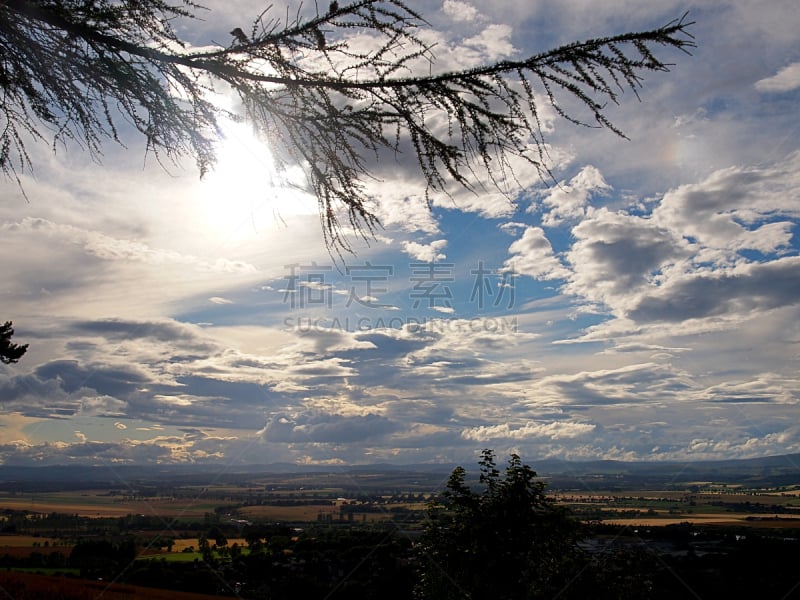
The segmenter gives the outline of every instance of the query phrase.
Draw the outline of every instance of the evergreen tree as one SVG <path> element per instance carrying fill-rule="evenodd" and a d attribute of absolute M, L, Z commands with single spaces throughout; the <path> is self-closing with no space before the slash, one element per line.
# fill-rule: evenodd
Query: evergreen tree
<path fill-rule="evenodd" d="M 486 172 L 499 186 L 510 177 L 510 157 L 521 156 L 544 177 L 549 177 L 539 116 L 541 102 L 550 103 L 560 115 L 574 122 L 606 126 L 622 136 L 603 111 L 625 88 L 636 92 L 645 71 L 666 71 L 669 64 L 654 54 L 655 47 L 691 48 L 693 43 L 684 18 L 657 29 L 574 43 L 520 60 L 508 60 L 455 72 L 436 72 L 432 52 L 418 32 L 425 19 L 402 0 L 357 0 L 332 3 L 309 19 L 298 12 L 275 17 L 268 6 L 247 29 L 238 27 L 217 37 L 228 42 L 195 48 L 179 37 L 174 23 L 195 18 L 200 7 L 189 0 L 1 0 L 0 5 L 0 169 L 11 178 L 32 167 L 26 143 L 51 137 L 54 147 L 73 141 L 98 156 L 106 140 L 120 141 L 120 123 L 130 124 L 145 137 L 148 151 L 168 160 L 192 155 L 202 176 L 213 164 L 220 117 L 228 112 L 215 105 L 212 92 L 232 93 L 240 99 L 245 117 L 271 145 L 279 167 L 297 163 L 305 169 L 310 190 L 318 198 L 325 239 L 336 250 L 349 247 L 341 235 L 340 216 L 365 235 L 379 225 L 363 182 L 371 176 L 368 158 L 384 151 L 413 151 L 430 200 L 432 193 L 446 193 L 451 181 L 472 188 L 476 171 Z M 358 33 L 374 42 L 371 48 L 349 44 L 348 36 Z M 585 112 L 576 114 L 566 108 L 576 102 Z M 437 120 L 448 125 L 436 130 L 429 125 Z"/>
<path fill-rule="evenodd" d="M 7 364 L 16 363 L 24 355 L 28 348 L 28 344 L 20 345 L 11 342 L 11 338 L 14 334 L 14 330 L 11 321 L 6 321 L 0 328 L 0 362 Z"/>
<path fill-rule="evenodd" d="M 478 493 L 465 484 L 466 471 L 460 466 L 451 473 L 445 494 L 430 507 L 428 522 L 421 542 L 418 547 L 419 577 L 416 593 L 419 599 L 523 600 L 554 597 L 567 589 L 583 563 L 582 553 L 577 545 L 579 531 L 578 526 L 563 509 L 555 505 L 544 493 L 545 486 L 529 466 L 522 464 L 520 457 L 513 453 L 504 474 L 496 468 L 494 452 L 484 449 L 480 463 L 482 490 Z"/>

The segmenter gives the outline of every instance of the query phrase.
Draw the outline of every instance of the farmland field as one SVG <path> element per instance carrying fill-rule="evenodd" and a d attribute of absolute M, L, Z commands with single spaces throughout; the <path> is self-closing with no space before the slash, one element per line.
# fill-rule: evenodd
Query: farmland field
<path fill-rule="evenodd" d="M 163 519 L 164 523 L 155 526 L 180 529 L 179 524 L 208 523 L 209 517 L 241 527 L 248 523 L 382 522 L 391 521 L 408 525 L 422 520 L 433 489 L 441 489 L 441 478 L 414 473 L 392 474 L 358 473 L 307 473 L 301 474 L 238 476 L 232 481 L 207 482 L 197 477 L 179 481 L 167 479 L 143 479 L 123 487 L 87 484 L 86 489 L 42 488 L 7 485 L 0 493 L 0 510 L 23 511 L 29 515 L 61 514 L 93 518 L 142 517 Z M 580 519 L 610 523 L 665 525 L 672 523 L 727 524 L 769 528 L 779 527 L 800 528 L 800 488 L 797 484 L 749 489 L 741 484 L 695 480 L 665 489 L 626 488 L 609 490 L 601 487 L 599 481 L 591 480 L 596 489 L 551 490 L 550 495 L 556 502 L 569 508 Z M 162 534 L 175 538 L 183 536 L 168 531 Z M 52 532 L 39 529 L 44 536 Z"/>
<path fill-rule="evenodd" d="M 312 504 L 297 506 L 282 506 L 266 505 L 250 506 L 241 508 L 236 511 L 241 517 L 249 520 L 268 521 L 303 522 L 312 522 L 329 518 L 333 520 L 340 520 L 342 516 L 339 503 L 335 504 Z M 384 510 L 367 510 L 359 511 L 357 506 L 351 509 L 354 520 L 371 522 L 391 520 L 397 516 L 388 508 Z M 421 503 L 414 506 L 420 510 L 424 509 L 425 504 Z M 398 505 L 393 506 L 409 508 L 408 504 Z"/>
<path fill-rule="evenodd" d="M 183 498 L 177 499 L 166 497 L 131 499 L 110 496 L 106 493 L 89 490 L 77 493 L 66 492 L 38 493 L 34 495 L 14 495 L 0 494 L 0 509 L 24 510 L 34 513 L 62 513 L 90 517 L 112 517 L 136 514 L 170 517 L 201 517 L 221 503 Z"/>
<path fill-rule="evenodd" d="M 718 514 L 705 514 L 701 515 L 693 514 L 677 517 L 668 514 L 662 517 L 638 516 L 633 516 L 629 518 L 614 518 L 604 519 L 603 523 L 615 525 L 642 526 L 657 527 L 685 523 L 689 523 L 700 526 L 705 525 L 751 527 L 770 529 L 778 528 L 785 529 L 800 529 L 800 517 L 786 517 L 776 520 L 761 516 L 745 515 L 736 515 L 729 513 L 722 513 Z"/>
<path fill-rule="evenodd" d="M 8 598 L 56 598 L 66 600 L 92 600 L 98 598 L 105 600 L 128 600 L 132 598 L 149 598 L 155 600 L 210 600 L 220 598 L 218 596 L 163 590 L 127 585 L 60 577 L 12 572 L 14 573 L 0 573 L 0 587 Z"/>
<path fill-rule="evenodd" d="M 32 548 L 37 547 L 48 548 L 56 548 L 62 544 L 62 540 L 44 537 L 28 535 L 0 534 L 0 547 L 17 547 Z"/>
<path fill-rule="evenodd" d="M 737 490 L 695 492 L 670 490 L 612 491 L 596 491 L 583 493 L 561 492 L 554 495 L 556 501 L 572 509 L 575 513 L 588 519 L 609 524 L 653 526 L 662 526 L 680 523 L 691 523 L 696 525 L 735 526 L 754 527 L 767 529 L 782 528 L 789 529 L 800 528 L 800 499 L 796 494 L 772 490 Z"/>

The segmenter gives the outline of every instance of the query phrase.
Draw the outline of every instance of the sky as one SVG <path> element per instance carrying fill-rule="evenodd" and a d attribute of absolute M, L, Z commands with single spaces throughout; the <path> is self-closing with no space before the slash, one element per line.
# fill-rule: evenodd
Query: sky
<path fill-rule="evenodd" d="M 335 261 L 324 244 L 315 198 L 304 192 L 301 165 L 276 173 L 266 144 L 245 125 L 226 121 L 216 169 L 201 181 L 192 164 L 160 166 L 132 134 L 97 160 L 79 147 L 31 146 L 35 172 L 21 176 L 25 196 L 14 181 L 0 181 L 0 321 L 13 320 L 17 342 L 31 345 L 18 365 L 0 365 L 0 463 L 6 465 L 207 463 L 215 467 L 282 462 L 317 465 L 444 463 L 474 464 L 482 448 L 519 453 L 529 465 L 546 458 L 682 461 L 755 457 L 800 452 L 800 42 L 800 17 L 793 0 L 527 1 L 410 0 L 431 24 L 421 35 L 435 43 L 436 68 L 446 69 L 535 54 L 568 42 L 658 27 L 688 12 L 697 46 L 690 55 L 662 48 L 658 54 L 673 65 L 669 73 L 648 73 L 639 94 L 625 93 L 608 114 L 628 140 L 602 129 L 576 126 L 545 110 L 542 115 L 555 184 L 521 164 L 504 194 L 491 189 L 435 197 L 428 208 L 412 156 L 381 155 L 368 189 L 383 226 L 368 243 L 354 242 L 355 253 Z M 203 21 L 182 25 L 181 34 L 198 46 L 225 39 L 233 26 L 246 26 L 264 6 L 250 2 L 210 2 Z"/>

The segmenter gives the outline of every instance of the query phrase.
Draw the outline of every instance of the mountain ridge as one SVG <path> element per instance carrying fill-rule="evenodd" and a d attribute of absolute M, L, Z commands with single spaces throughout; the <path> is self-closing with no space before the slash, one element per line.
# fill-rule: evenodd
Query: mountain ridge
<path fill-rule="evenodd" d="M 85 482 L 117 480 L 121 482 L 137 479 L 159 479 L 171 477 L 190 477 L 194 479 L 205 475 L 211 480 L 263 475 L 330 473 L 438 473 L 447 474 L 460 463 L 443 463 L 392 464 L 384 463 L 339 466 L 280 463 L 228 466 L 210 463 L 204 464 L 144 465 L 54 465 L 42 466 L 0 465 L 0 482 L 25 481 L 63 481 Z M 692 479 L 743 478 L 769 475 L 796 476 L 800 484 L 800 453 L 741 459 L 730 459 L 687 462 L 677 461 L 628 461 L 606 460 L 571 461 L 560 459 L 522 460 L 533 468 L 539 476 L 546 478 L 609 476 L 624 476 Z M 469 472 L 478 468 L 469 464 L 460 464 Z M 505 460 L 498 456 L 498 463 L 501 468 Z"/>

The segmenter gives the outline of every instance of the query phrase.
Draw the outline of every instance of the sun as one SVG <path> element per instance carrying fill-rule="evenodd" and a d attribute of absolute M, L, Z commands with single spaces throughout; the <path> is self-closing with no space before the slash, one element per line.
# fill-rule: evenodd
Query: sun
<path fill-rule="evenodd" d="M 277 227 L 285 227 L 287 219 L 300 215 L 316 215 L 318 211 L 317 203 L 313 196 L 304 191 L 305 176 L 299 167 L 291 168 L 281 172 L 277 171 L 268 144 L 258 139 L 248 125 L 227 120 L 221 123 L 223 138 L 218 147 L 216 166 L 205 177 L 200 187 L 200 198 L 205 225 L 219 241 L 240 242 L 259 237 Z"/>

